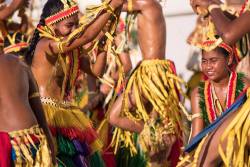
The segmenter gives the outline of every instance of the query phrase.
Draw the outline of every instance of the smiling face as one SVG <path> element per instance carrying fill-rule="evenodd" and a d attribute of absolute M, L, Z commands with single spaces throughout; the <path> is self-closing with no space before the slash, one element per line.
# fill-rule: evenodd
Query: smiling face
<path fill-rule="evenodd" d="M 79 21 L 78 15 L 76 14 L 74 14 L 74 15 L 59 22 L 54 25 L 54 29 L 57 36 L 61 37 L 65 37 L 69 35 L 71 33 L 77 28 Z"/>
<path fill-rule="evenodd" d="M 228 75 L 230 72 L 229 68 L 230 62 L 229 58 L 222 52 L 218 49 L 215 49 L 209 52 L 203 51 L 202 54 L 202 61 L 201 63 L 202 71 L 208 78 L 210 80 L 217 82 L 226 77 L 228 77 Z"/>

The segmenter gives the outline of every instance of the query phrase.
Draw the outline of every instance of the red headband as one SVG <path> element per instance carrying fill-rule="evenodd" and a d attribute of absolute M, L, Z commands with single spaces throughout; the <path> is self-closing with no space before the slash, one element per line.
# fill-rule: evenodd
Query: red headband
<path fill-rule="evenodd" d="M 223 43 L 221 43 L 216 47 L 219 47 L 225 49 L 230 55 L 230 56 L 234 54 L 234 52 L 233 48 L 228 45 L 227 44 L 222 42 Z M 208 40 L 204 42 L 203 42 L 202 46 L 205 47 L 210 46 L 214 44 L 215 44 L 216 41 L 214 40 Z"/>
<path fill-rule="evenodd" d="M 75 5 L 69 8 L 59 12 L 45 19 L 45 24 L 47 25 L 51 25 L 60 21 L 70 16 L 72 16 L 72 15 L 77 13 L 78 11 L 79 13 L 79 9 L 77 5 Z"/>

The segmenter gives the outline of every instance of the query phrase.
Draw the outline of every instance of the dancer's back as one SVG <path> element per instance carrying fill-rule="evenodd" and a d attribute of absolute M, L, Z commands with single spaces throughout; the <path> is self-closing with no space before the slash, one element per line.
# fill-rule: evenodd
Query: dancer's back
<path fill-rule="evenodd" d="M 36 88 L 31 75 L 32 75 L 28 67 L 17 58 L 13 55 L 0 55 L 0 80 L 1 84 L 0 89 L 0 131 L 4 131 L 8 132 L 31 127 L 33 125 L 37 124 L 37 122 L 34 114 L 29 103 L 29 96 L 35 92 Z"/>

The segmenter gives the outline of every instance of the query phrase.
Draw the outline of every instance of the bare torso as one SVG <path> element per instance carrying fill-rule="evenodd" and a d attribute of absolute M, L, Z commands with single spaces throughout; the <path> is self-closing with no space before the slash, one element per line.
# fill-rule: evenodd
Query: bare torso
<path fill-rule="evenodd" d="M 6 132 L 23 129 L 28 128 L 37 123 L 35 116 L 30 106 L 28 97 L 31 89 L 35 89 L 30 85 L 31 80 L 29 68 L 25 64 L 20 62 L 19 59 L 12 55 L 0 55 L 0 79 L 1 83 L 0 90 L 0 131 L 4 131 Z"/>
<path fill-rule="evenodd" d="M 34 75 L 39 87 L 40 95 L 43 97 L 50 97 L 56 99 L 60 99 L 62 83 L 63 82 L 64 74 L 61 68 L 62 67 L 55 67 L 57 58 L 56 56 L 46 55 L 46 53 L 42 47 L 39 47 L 40 42 L 46 42 L 46 39 L 41 39 L 38 43 L 35 51 L 34 56 L 32 63 L 32 71 Z M 57 68 L 56 73 L 55 72 L 55 68 Z"/>
<path fill-rule="evenodd" d="M 137 20 L 138 26 L 138 37 L 140 48 L 142 52 L 142 55 L 144 59 L 164 59 L 165 55 L 166 39 L 166 25 L 164 17 L 161 6 L 156 0 L 136 0 L 139 5 L 144 6 L 138 14 L 138 22 Z"/>

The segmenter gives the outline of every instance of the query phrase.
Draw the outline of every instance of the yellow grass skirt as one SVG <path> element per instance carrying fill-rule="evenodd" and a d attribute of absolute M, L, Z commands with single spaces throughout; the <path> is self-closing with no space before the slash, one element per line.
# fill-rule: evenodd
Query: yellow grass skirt
<path fill-rule="evenodd" d="M 53 135 L 53 136 L 57 136 L 59 134 L 66 138 L 70 140 L 76 139 L 87 144 L 87 145 L 91 147 L 91 152 L 93 153 L 97 151 L 101 151 L 102 145 L 101 141 L 98 138 L 97 134 L 93 128 L 90 120 L 78 107 L 74 106 L 70 103 L 66 102 L 60 102 L 54 99 L 52 99 L 47 97 L 43 97 L 41 98 L 43 105 L 43 106 L 45 113 L 46 119 Z"/>
<path fill-rule="evenodd" d="M 42 129 L 37 126 L 39 125 L 36 125 L 32 127 L 31 128 L 17 131 L 15 131 L 8 133 L 10 137 L 12 148 L 13 149 L 12 154 L 12 158 L 14 153 L 14 155 L 15 155 L 13 160 L 14 164 L 15 167 L 51 167 L 53 166 L 52 161 L 50 154 L 50 149 L 49 149 L 45 134 L 44 134 Z M 37 141 L 33 140 L 35 138 Z"/>
<path fill-rule="evenodd" d="M 182 93 L 180 85 L 183 81 L 175 75 L 175 70 L 174 65 L 171 61 L 167 60 L 155 60 L 145 60 L 140 63 L 133 72 L 130 77 L 126 86 L 123 96 L 122 116 L 126 117 L 132 120 L 137 121 L 143 120 L 147 127 L 155 128 L 154 135 L 159 134 L 161 134 L 157 132 L 172 133 L 180 135 L 182 130 L 180 109 L 179 105 L 180 101 L 180 93 Z M 129 147 L 131 155 L 136 153 L 136 145 L 133 140 L 133 136 L 131 132 L 116 128 L 113 136 L 112 145 L 115 146 L 115 153 L 122 142 L 125 147 Z M 150 120 L 150 114 L 146 110 L 145 103 L 144 105 L 143 98 L 150 102 L 153 107 L 153 111 L 157 113 L 158 117 L 157 119 L 161 120 L 162 124 L 166 122 L 172 125 L 170 126 L 153 126 Z M 130 112 L 128 106 L 129 94 L 131 91 L 134 93 L 136 104 L 136 112 L 134 113 Z M 142 132 L 144 141 L 153 139 L 146 132 L 148 128 L 145 128 L 144 132 Z M 158 144 L 163 139 L 159 135 L 156 140 L 158 140 Z M 155 142 L 146 142 L 154 144 Z M 155 145 L 162 146 L 157 144 Z"/>

